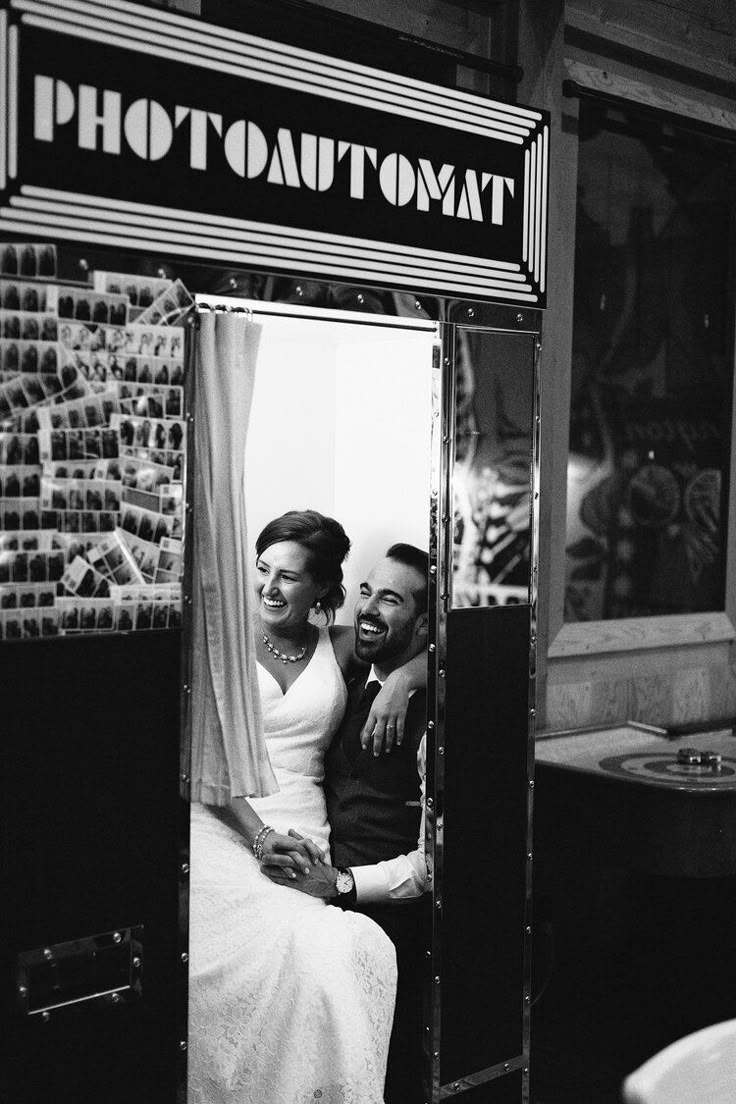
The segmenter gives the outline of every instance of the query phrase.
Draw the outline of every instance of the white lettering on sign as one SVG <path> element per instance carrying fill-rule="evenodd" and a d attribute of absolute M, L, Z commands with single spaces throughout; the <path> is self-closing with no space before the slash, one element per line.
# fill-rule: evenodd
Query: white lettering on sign
<path fill-rule="evenodd" d="M 176 105 L 172 114 L 158 101 L 142 97 L 124 107 L 122 94 L 82 83 L 75 92 L 68 82 L 38 73 L 34 83 L 34 139 L 53 144 L 60 129 L 75 127 L 77 147 L 119 157 L 125 144 L 141 161 L 160 161 L 170 153 L 176 132 L 188 127 L 188 162 L 192 170 L 207 171 L 214 143 L 218 144 L 231 171 L 243 179 L 254 180 L 262 176 L 271 185 L 322 193 L 334 188 L 337 164 L 347 162 L 349 198 L 363 201 L 369 178 L 389 205 L 424 212 L 439 209 L 444 216 L 502 226 L 506 215 L 506 200 L 515 196 L 515 179 L 502 174 L 444 163 L 438 168 L 425 156 L 415 160 L 396 150 L 380 155 L 377 147 L 279 127 L 273 140 L 252 119 L 240 118 L 225 127 L 223 114 L 186 105 Z"/>

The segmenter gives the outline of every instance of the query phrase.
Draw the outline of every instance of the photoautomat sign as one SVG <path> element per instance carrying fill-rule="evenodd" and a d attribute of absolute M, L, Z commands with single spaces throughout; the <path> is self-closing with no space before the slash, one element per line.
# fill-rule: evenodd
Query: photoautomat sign
<path fill-rule="evenodd" d="M 111 9 L 99 0 L 13 0 L 1 13 L 4 77 L 0 84 L 0 227 L 15 234 L 32 232 L 263 268 L 544 307 L 549 126 L 545 113 L 434 86 L 124 2 Z"/>

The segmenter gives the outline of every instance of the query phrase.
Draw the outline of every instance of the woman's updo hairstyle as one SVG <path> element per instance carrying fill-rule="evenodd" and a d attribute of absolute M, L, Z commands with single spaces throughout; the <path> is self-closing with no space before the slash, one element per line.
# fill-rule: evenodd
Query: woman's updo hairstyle
<path fill-rule="evenodd" d="M 345 589 L 342 584 L 343 577 L 342 564 L 350 550 L 350 541 L 339 521 L 313 510 L 291 510 L 268 523 L 256 539 L 256 553 L 258 558 L 273 544 L 285 541 L 293 541 L 307 550 L 309 570 L 316 582 L 329 588 L 319 600 L 329 623 L 333 620 L 337 609 L 343 605 L 345 598 Z"/>

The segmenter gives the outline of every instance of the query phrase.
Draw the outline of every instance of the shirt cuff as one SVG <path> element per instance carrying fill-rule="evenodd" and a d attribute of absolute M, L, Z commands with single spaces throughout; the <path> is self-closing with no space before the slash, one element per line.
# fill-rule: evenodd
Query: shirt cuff
<path fill-rule="evenodd" d="M 388 896 L 388 889 L 386 876 L 382 868 L 377 865 L 355 866 L 350 868 L 353 875 L 358 902 L 364 904 L 385 902 Z"/>

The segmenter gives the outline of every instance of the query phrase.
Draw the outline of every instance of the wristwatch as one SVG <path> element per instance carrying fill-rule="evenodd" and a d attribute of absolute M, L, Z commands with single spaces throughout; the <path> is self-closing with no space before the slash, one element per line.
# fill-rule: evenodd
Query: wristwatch
<path fill-rule="evenodd" d="M 343 908 L 350 908 L 354 906 L 357 896 L 353 874 L 349 868 L 339 867 L 336 870 L 336 879 L 335 886 L 337 895 L 334 903 Z"/>

